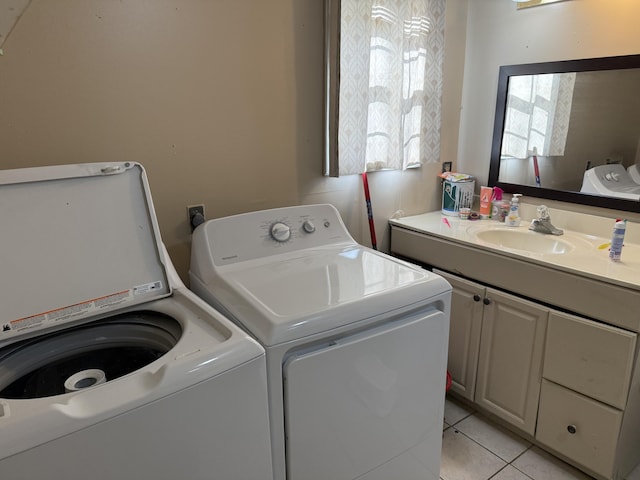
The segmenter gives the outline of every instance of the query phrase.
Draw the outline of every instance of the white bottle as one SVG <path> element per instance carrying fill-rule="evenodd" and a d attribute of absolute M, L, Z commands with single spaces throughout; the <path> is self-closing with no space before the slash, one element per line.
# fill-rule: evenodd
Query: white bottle
<path fill-rule="evenodd" d="M 521 224 L 521 219 L 519 213 L 519 198 L 522 194 L 514 194 L 512 197 L 511 205 L 507 216 L 505 220 L 505 225 L 512 227 L 517 227 Z"/>
<path fill-rule="evenodd" d="M 620 219 L 616 219 L 615 223 L 609 252 L 609 256 L 612 261 L 616 262 L 620 261 L 621 253 L 623 245 L 626 228 L 626 220 Z"/>

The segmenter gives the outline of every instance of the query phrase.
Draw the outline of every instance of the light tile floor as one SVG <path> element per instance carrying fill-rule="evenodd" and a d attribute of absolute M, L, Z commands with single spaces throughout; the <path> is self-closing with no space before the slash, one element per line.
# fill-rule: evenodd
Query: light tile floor
<path fill-rule="evenodd" d="M 447 397 L 445 407 L 443 441 L 440 476 L 442 480 L 589 480 L 592 478 L 535 446 L 509 431 L 488 421 L 485 417 L 451 398 Z"/>

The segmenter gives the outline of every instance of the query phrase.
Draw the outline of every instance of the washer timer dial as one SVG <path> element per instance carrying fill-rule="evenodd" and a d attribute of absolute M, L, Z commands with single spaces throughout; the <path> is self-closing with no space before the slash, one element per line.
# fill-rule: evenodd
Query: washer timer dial
<path fill-rule="evenodd" d="M 315 225 L 309 220 L 305 220 L 302 225 L 304 231 L 309 234 L 315 232 Z"/>
<path fill-rule="evenodd" d="M 270 233 L 273 239 L 279 242 L 285 242 L 290 239 L 291 235 L 291 231 L 289 226 L 281 222 L 277 222 L 272 225 L 270 229 Z"/>

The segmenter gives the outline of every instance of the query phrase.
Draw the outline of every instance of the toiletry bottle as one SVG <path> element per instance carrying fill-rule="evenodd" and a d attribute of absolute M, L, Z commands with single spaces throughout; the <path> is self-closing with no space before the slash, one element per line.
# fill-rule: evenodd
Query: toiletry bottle
<path fill-rule="evenodd" d="M 503 200 L 500 206 L 500 212 L 498 220 L 503 223 L 505 222 L 506 218 L 508 215 L 510 208 L 510 204 L 507 200 Z"/>
<path fill-rule="evenodd" d="M 504 217 L 500 218 L 501 206 L 503 202 L 502 198 L 503 190 L 498 187 L 493 187 L 493 191 L 491 207 L 491 218 L 498 221 L 504 221 Z"/>
<path fill-rule="evenodd" d="M 612 261 L 616 262 L 620 261 L 620 258 L 623 245 L 624 238 L 626 230 L 626 220 L 620 219 L 616 219 L 613 232 L 609 253 L 609 257 Z"/>
<path fill-rule="evenodd" d="M 506 225 L 512 227 L 519 227 L 521 220 L 519 212 L 519 198 L 522 194 L 513 194 L 510 209 L 508 215 L 505 220 Z"/>
<path fill-rule="evenodd" d="M 491 214 L 491 201 L 493 190 L 491 187 L 482 186 L 480 192 L 480 196 L 479 213 L 481 219 L 486 219 L 490 218 Z"/>

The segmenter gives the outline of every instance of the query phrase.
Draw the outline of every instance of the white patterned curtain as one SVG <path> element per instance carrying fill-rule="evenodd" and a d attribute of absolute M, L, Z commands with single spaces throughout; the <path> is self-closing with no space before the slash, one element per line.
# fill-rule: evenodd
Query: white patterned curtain
<path fill-rule="evenodd" d="M 523 159 L 532 156 L 535 148 L 539 156 L 564 156 L 570 117 L 575 79 L 575 73 L 531 75 L 514 76 L 509 78 L 507 105 L 501 156 Z"/>
<path fill-rule="evenodd" d="M 340 54 L 340 85 L 338 115 L 338 145 L 339 175 L 357 174 L 367 171 L 416 167 L 427 162 L 439 162 L 440 138 L 445 0 L 341 0 Z"/>

